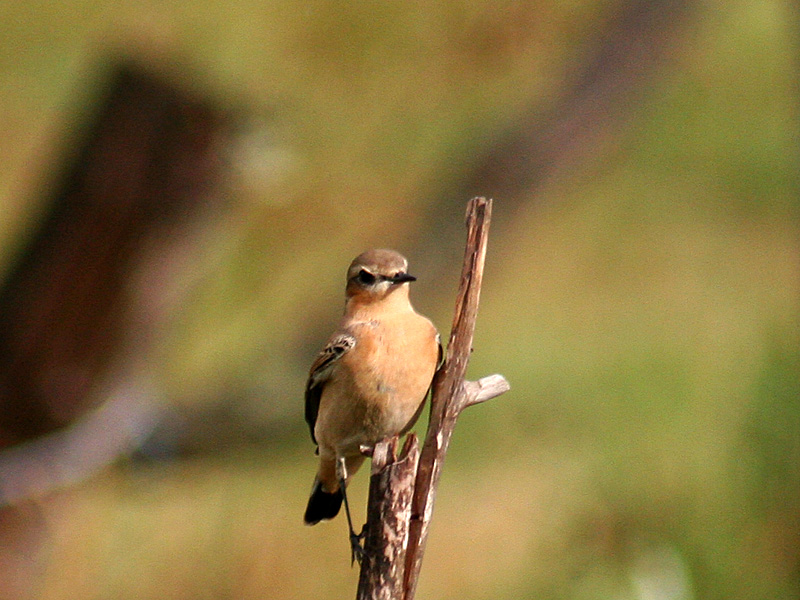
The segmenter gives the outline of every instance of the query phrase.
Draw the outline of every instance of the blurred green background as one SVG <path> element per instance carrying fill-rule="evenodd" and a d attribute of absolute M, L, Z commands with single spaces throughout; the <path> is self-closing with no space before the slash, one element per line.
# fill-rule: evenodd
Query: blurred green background
<path fill-rule="evenodd" d="M 0 598 L 55 599 L 341 598 L 354 596 L 358 571 L 350 568 L 344 519 L 307 529 L 301 519 L 316 462 L 302 415 L 302 393 L 308 366 L 340 315 L 346 265 L 364 247 L 391 246 L 406 254 L 419 281 L 412 290 L 415 306 L 448 333 L 463 248 L 462 212 L 470 194 L 496 198 L 470 376 L 501 372 L 512 384 L 512 392 L 463 413 L 444 468 L 418 598 L 790 599 L 800 597 L 800 245 L 798 211 L 797 5 L 787 0 L 667 3 L 639 58 L 645 71 L 597 119 L 566 101 L 617 21 L 636 3 L 586 1 L 533 3 L 477 0 L 438 2 L 128 2 L 77 1 L 0 3 L 0 266 L 7 266 L 44 209 L 36 199 L 100 96 L 96 70 L 106 56 L 122 52 L 247 118 L 218 191 L 226 201 L 202 231 L 176 307 L 140 362 L 161 396 L 188 423 L 170 460 L 127 459 L 76 485 L 28 501 L 37 528 L 5 532 L 15 543 L 0 549 Z M 483 188 L 473 175 L 502 142 L 579 109 L 590 115 L 552 162 L 531 175 L 503 169 Z M 355 510 L 364 514 L 366 473 L 352 485 Z"/>

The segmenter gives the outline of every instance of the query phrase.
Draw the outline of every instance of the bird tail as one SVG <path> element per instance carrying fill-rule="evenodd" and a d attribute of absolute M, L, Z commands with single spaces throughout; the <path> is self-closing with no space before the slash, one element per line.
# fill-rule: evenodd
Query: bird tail
<path fill-rule="evenodd" d="M 315 478 L 311 493 L 304 516 L 304 522 L 308 525 L 314 525 L 323 520 L 328 520 L 333 518 L 339 513 L 343 499 L 341 487 L 332 493 L 327 492 L 323 490 L 321 481 L 317 478 Z"/>

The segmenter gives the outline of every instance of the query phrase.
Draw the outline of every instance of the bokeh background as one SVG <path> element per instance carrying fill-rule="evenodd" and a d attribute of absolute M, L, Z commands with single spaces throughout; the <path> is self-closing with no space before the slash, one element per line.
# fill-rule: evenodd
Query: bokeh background
<path fill-rule="evenodd" d="M 86 402 L 53 419 L 44 435 L 17 436 L 7 422 L 0 462 L 0 599 L 162 599 L 340 598 L 354 596 L 358 570 L 350 568 L 344 519 L 307 529 L 300 520 L 316 464 L 301 410 L 307 367 L 340 316 L 345 269 L 352 257 L 369 246 L 395 247 L 410 259 L 415 306 L 448 334 L 463 245 L 463 210 L 473 194 L 496 199 L 470 376 L 502 372 L 513 391 L 461 415 L 442 478 L 418 598 L 513 598 L 670 600 L 800 598 L 800 222 L 798 218 L 798 11 L 789 0 L 516 2 L 508 1 L 384 2 L 120 1 L 3 2 L 0 9 L 0 269 L 8 275 L 40 231 L 62 178 L 100 116 L 115 66 L 124 61 L 204 104 L 226 123 L 213 145 L 216 176 L 180 227 L 147 238 L 126 276 L 114 354 L 88 384 Z M 352 484 L 355 511 L 364 514 L 366 475 Z"/>

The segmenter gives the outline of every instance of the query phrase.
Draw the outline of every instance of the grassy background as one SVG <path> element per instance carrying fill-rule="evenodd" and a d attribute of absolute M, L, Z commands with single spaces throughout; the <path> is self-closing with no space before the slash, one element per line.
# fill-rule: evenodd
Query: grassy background
<path fill-rule="evenodd" d="M 0 261 L 9 261 L 42 210 L 36 199 L 99 95 L 95 68 L 108 51 L 123 49 L 214 99 L 256 117 L 231 153 L 231 173 L 220 192 L 230 200 L 204 235 L 182 302 L 144 361 L 170 403 L 192 413 L 218 406 L 227 418 L 257 424 L 254 435 L 171 461 L 123 462 L 85 483 L 37 501 L 29 509 L 40 526 L 24 552 L 13 546 L 0 551 L 2 598 L 68 599 L 334 598 L 354 595 L 358 573 L 349 568 L 343 519 L 308 529 L 300 521 L 315 462 L 302 418 L 302 393 L 307 367 L 339 315 L 344 270 L 352 256 L 372 245 L 396 247 L 408 256 L 415 274 L 414 303 L 447 333 L 460 261 L 461 199 L 436 203 L 463 176 L 475 154 L 530 112 L 544 114 L 568 87 L 581 60 L 619 8 L 617 3 L 416 2 L 378 3 L 171 2 L 76 1 L 7 3 L 0 6 L 0 106 L 3 115 L 0 139 Z M 800 374 L 798 202 L 797 12 L 789 1 L 703 2 L 676 31 L 669 53 L 622 119 L 591 140 L 580 159 L 559 167 L 543 184 L 511 201 L 497 196 L 471 375 L 503 372 L 513 391 L 462 415 L 445 468 L 419 591 L 419 598 L 791 599 L 800 596 Z M 363 474 L 353 485 L 356 510 L 363 511 L 366 488 Z"/>

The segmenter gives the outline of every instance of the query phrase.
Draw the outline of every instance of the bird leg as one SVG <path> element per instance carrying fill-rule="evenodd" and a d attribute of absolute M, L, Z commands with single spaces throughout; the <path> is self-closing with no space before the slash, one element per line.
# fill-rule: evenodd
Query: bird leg
<path fill-rule="evenodd" d="M 351 548 L 351 567 L 357 559 L 360 565 L 366 552 L 361 542 L 365 535 L 366 524 L 360 534 L 356 534 L 354 530 L 346 490 L 347 471 L 344 457 L 339 457 L 337 465 L 339 473 L 340 488 L 342 493 L 349 530 L 349 536 Z"/>

